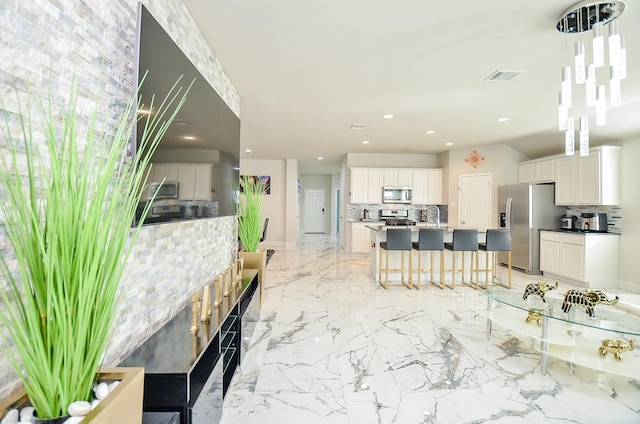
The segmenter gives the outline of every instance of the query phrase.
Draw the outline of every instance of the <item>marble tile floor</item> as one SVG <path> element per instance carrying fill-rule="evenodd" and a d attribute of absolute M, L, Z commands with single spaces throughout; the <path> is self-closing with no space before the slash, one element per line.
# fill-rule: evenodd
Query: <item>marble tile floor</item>
<path fill-rule="evenodd" d="M 550 358 L 546 376 L 540 374 L 540 357 L 531 339 L 519 338 L 495 324 L 491 341 L 486 338 L 486 319 L 479 314 L 486 306 L 486 298 L 478 291 L 464 286 L 444 290 L 428 285 L 419 291 L 397 285 L 386 291 L 370 277 L 368 256 L 350 256 L 340 250 L 335 236 L 307 235 L 300 239 L 298 250 L 292 251 L 278 250 L 267 267 L 263 307 L 247 354 L 224 400 L 222 424 L 264 424 L 457 423 L 640 423 L 640 381 L 595 371 Z M 540 276 L 528 276 L 514 271 L 514 289 L 521 293 L 527 282 L 545 280 Z"/>

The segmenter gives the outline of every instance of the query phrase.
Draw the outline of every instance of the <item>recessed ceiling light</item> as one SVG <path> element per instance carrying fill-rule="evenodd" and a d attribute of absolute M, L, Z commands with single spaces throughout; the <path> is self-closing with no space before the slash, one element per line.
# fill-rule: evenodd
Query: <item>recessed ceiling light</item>
<path fill-rule="evenodd" d="M 253 151 L 250 149 L 245 149 L 245 152 L 249 154 Z"/>
<path fill-rule="evenodd" d="M 383 119 L 389 119 L 393 118 L 393 115 L 391 114 L 385 114 L 381 117 L 383 117 Z"/>
<path fill-rule="evenodd" d="M 368 144 L 371 142 L 369 140 L 366 140 L 362 141 L 362 144 Z"/>
<path fill-rule="evenodd" d="M 445 144 L 446 146 L 450 146 L 454 144 L 453 142 L 446 142 Z"/>
<path fill-rule="evenodd" d="M 324 157 L 320 156 L 316 158 L 319 160 L 323 160 L 323 158 Z"/>
<path fill-rule="evenodd" d="M 149 115 L 151 112 L 150 110 L 146 109 L 138 109 L 137 112 L 139 114 L 145 115 Z"/>
<path fill-rule="evenodd" d="M 365 128 L 365 124 L 358 123 L 354 123 L 351 125 L 351 129 L 356 130 L 361 130 Z"/>
<path fill-rule="evenodd" d="M 509 120 L 509 118 L 505 117 L 501 117 L 503 118 L 498 118 L 497 121 L 500 122 L 505 122 Z"/>
<path fill-rule="evenodd" d="M 190 125 L 186 120 L 178 118 L 179 119 L 174 119 L 173 123 L 175 123 L 177 125 L 181 125 L 186 126 Z"/>
<path fill-rule="evenodd" d="M 435 131 L 433 130 L 429 130 L 425 132 L 427 133 L 425 134 L 430 135 L 435 133 Z"/>
<path fill-rule="evenodd" d="M 188 140 L 194 140 L 197 139 L 193 136 L 184 136 L 183 139 Z"/>

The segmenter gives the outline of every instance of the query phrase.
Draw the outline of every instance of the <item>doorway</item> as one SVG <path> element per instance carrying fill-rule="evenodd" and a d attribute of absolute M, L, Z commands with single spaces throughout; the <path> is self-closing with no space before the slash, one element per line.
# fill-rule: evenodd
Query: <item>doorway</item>
<path fill-rule="evenodd" d="M 473 228 L 481 230 L 487 229 L 491 227 L 492 174 L 468 174 L 459 176 L 459 203 L 460 207 L 458 228 Z"/>
<path fill-rule="evenodd" d="M 325 189 L 304 189 L 304 233 L 325 233 Z"/>

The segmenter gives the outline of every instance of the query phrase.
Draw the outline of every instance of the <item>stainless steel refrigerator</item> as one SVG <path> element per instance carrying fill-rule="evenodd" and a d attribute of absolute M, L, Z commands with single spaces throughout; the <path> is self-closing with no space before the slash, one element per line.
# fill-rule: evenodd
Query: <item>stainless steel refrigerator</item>
<path fill-rule="evenodd" d="M 530 274 L 540 274 L 540 230 L 547 229 L 559 229 L 560 218 L 566 211 L 565 207 L 555 206 L 554 184 L 517 184 L 498 187 L 499 227 L 505 229 L 510 229 L 512 238 L 512 268 Z M 498 257 L 499 264 L 507 266 L 507 252 L 499 252 Z"/>

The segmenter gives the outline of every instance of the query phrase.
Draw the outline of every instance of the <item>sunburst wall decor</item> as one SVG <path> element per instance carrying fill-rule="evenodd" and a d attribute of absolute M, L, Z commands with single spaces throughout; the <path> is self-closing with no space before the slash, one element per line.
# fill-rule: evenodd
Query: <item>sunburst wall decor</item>
<path fill-rule="evenodd" d="M 473 150 L 471 154 L 465 159 L 465 162 L 469 164 L 474 168 L 477 168 L 480 164 L 481 162 L 485 160 L 485 157 L 481 155 L 475 150 Z"/>

